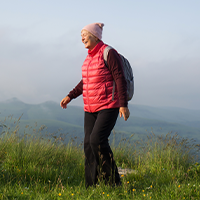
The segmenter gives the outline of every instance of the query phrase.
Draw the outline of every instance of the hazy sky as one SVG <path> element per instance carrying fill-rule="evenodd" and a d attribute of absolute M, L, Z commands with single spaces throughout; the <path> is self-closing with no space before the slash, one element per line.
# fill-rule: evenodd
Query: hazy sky
<path fill-rule="evenodd" d="M 81 80 L 81 66 L 87 54 L 87 51 L 81 41 L 81 29 L 86 25 L 95 22 L 102 22 L 105 24 L 103 32 L 103 41 L 115 48 L 129 60 L 133 68 L 135 83 L 135 93 L 133 98 L 130 103 L 154 106 L 170 106 L 196 109 L 200 109 L 200 11 L 200 0 L 123 0 L 103 0 L 99 1 L 79 0 L 33 0 L 0 0 L 0 101 L 4 101 L 11 98 L 16 97 L 26 103 L 41 103 L 49 100 L 59 102 Z M 82 105 L 82 96 L 72 102 L 73 105 Z"/>

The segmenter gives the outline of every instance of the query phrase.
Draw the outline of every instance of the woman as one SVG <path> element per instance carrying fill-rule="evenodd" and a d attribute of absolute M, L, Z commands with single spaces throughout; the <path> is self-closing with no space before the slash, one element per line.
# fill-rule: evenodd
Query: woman
<path fill-rule="evenodd" d="M 86 187 L 95 185 L 99 179 L 103 178 L 106 183 L 114 185 L 121 185 L 120 178 L 115 162 L 113 158 L 113 154 L 108 142 L 108 138 L 116 122 L 118 115 L 123 116 L 125 121 L 127 120 L 130 114 L 127 105 L 127 98 L 126 87 L 127 87 L 122 68 L 121 59 L 118 53 L 113 48 L 108 52 L 107 63 L 106 67 L 103 56 L 103 51 L 107 45 L 102 42 L 102 31 L 104 24 L 100 23 L 93 23 L 84 27 L 81 32 L 82 42 L 88 50 L 88 54 L 82 66 L 82 79 L 78 84 L 60 103 L 62 108 L 67 108 L 67 104 L 72 100 L 82 94 L 83 96 L 85 116 L 84 117 L 84 130 L 85 134 L 84 141 L 85 165 L 85 181 Z M 113 79 L 115 82 L 115 86 L 114 99 L 112 99 L 113 83 Z"/>

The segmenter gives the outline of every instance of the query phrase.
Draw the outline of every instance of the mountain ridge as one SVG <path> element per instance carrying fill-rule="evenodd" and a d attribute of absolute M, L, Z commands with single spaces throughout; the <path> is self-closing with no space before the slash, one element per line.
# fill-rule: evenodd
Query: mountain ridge
<path fill-rule="evenodd" d="M 124 134 L 125 136 L 129 136 L 134 133 L 138 137 L 151 132 L 152 130 L 156 134 L 165 134 L 172 131 L 173 133 L 177 132 L 182 136 L 190 138 L 194 138 L 200 141 L 200 111 L 187 110 L 183 109 L 170 109 L 138 105 L 129 104 L 129 107 L 131 114 L 130 118 L 126 122 L 122 119 L 118 118 L 115 128 L 116 132 Z M 84 122 L 84 114 L 83 107 L 78 106 L 74 106 L 69 104 L 67 108 L 63 110 L 58 103 L 53 101 L 49 101 L 38 104 L 28 104 L 24 103 L 16 98 L 13 98 L 7 101 L 0 102 L 0 120 L 2 120 L 6 117 L 12 115 L 14 119 L 21 117 L 20 121 L 22 130 L 29 123 L 33 124 L 34 122 L 38 122 L 38 124 L 43 125 L 45 122 L 48 127 L 50 132 L 56 131 L 58 129 L 62 129 L 66 132 L 77 132 L 78 136 L 84 135 L 84 128 L 83 130 Z"/>

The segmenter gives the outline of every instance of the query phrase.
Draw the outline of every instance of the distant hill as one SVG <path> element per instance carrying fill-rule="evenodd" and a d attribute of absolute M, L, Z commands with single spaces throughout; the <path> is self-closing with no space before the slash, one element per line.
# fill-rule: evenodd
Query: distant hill
<path fill-rule="evenodd" d="M 124 137 L 128 137 L 132 134 L 135 134 L 133 138 L 138 139 L 151 132 L 152 131 L 156 134 L 160 135 L 161 134 L 165 135 L 169 132 L 175 133 L 177 132 L 180 136 L 188 138 L 193 138 L 200 143 L 200 110 L 190 110 L 178 108 L 163 108 L 146 106 L 138 105 L 134 105 L 130 104 L 129 107 L 131 114 L 130 118 L 126 122 L 122 119 L 118 118 L 115 128 L 115 132 L 117 133 L 117 141 Z M 6 117 L 11 116 L 16 119 L 22 116 L 20 120 L 20 129 L 23 133 L 26 129 L 25 127 L 33 128 L 37 125 L 38 128 L 43 125 L 47 125 L 45 131 L 48 133 L 58 133 L 67 134 L 69 138 L 78 137 L 81 141 L 84 135 L 83 130 L 84 111 L 82 107 L 68 105 L 68 108 L 63 110 L 58 103 L 52 102 L 47 102 L 35 105 L 29 104 L 24 103 L 15 98 L 2 102 L 0 102 L 0 120 L 3 121 Z M 13 125 L 8 118 L 5 123 Z"/>
<path fill-rule="evenodd" d="M 200 128 L 200 110 L 191 110 L 182 108 L 170 107 L 154 107 L 138 105 L 134 105 L 130 104 L 129 107 L 132 112 L 131 111 L 131 116 L 144 118 L 160 120 L 175 123 L 177 123 L 189 126 L 194 127 Z"/>

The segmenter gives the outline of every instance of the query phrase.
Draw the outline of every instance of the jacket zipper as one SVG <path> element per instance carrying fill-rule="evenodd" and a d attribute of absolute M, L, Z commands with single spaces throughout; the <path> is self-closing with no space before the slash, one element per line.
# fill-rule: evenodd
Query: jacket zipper
<path fill-rule="evenodd" d="M 90 60 L 87 67 L 87 91 L 86 89 L 87 93 L 87 99 L 89 112 L 91 112 L 89 101 L 88 88 L 88 79 L 89 81 L 88 72 L 89 70 L 88 69 L 91 62 L 91 60 Z"/>

